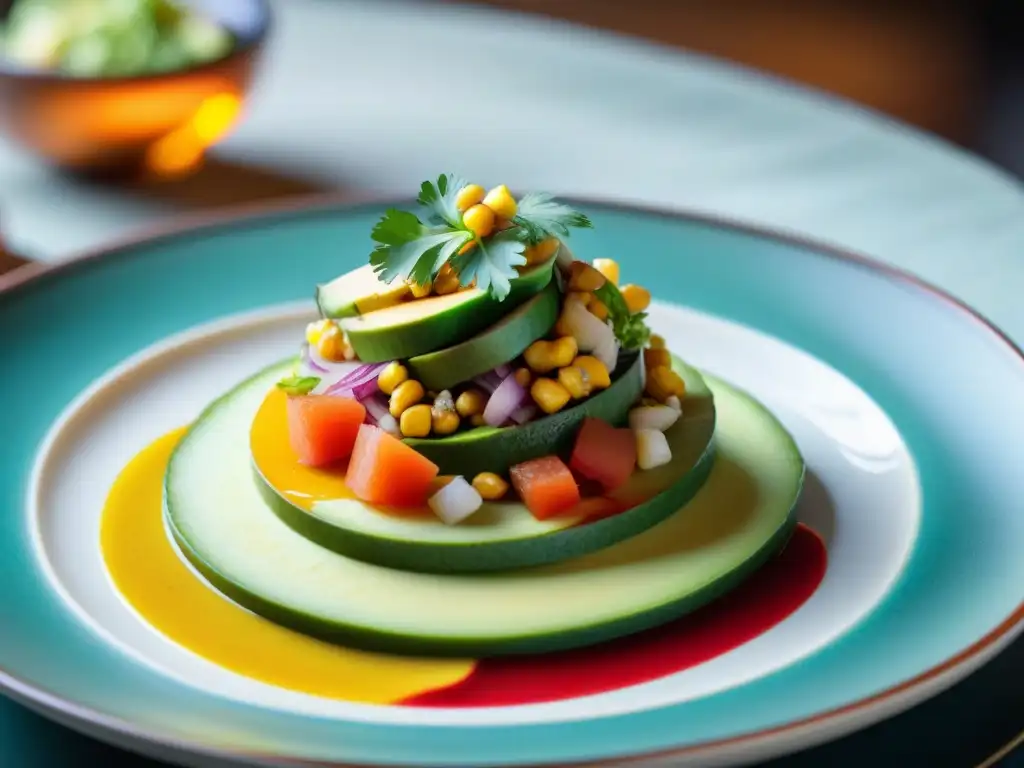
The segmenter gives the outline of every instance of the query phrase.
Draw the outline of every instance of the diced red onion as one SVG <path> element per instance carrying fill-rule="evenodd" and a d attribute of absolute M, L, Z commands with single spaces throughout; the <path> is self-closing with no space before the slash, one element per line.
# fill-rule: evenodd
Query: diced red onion
<path fill-rule="evenodd" d="M 382 397 L 375 394 L 360 400 L 366 409 L 368 417 L 371 418 L 374 425 L 379 425 L 379 423 L 384 416 L 389 415 L 389 409 L 387 401 Z"/>
<path fill-rule="evenodd" d="M 502 364 L 495 368 L 493 372 L 496 376 L 503 380 L 512 372 L 511 367 L 507 364 Z"/>
<path fill-rule="evenodd" d="M 518 383 L 513 375 L 509 375 L 499 385 L 488 400 L 483 415 L 484 422 L 491 426 L 498 427 L 505 423 L 520 405 L 526 396 L 526 390 Z"/>
<path fill-rule="evenodd" d="M 381 371 L 386 367 L 387 363 L 363 364 L 337 381 L 326 389 L 325 394 L 337 396 L 345 396 L 360 399 L 367 397 L 375 392 L 377 379 Z"/>
<path fill-rule="evenodd" d="M 315 353 L 308 344 L 304 344 L 302 348 L 300 359 L 301 363 L 310 369 L 311 372 L 322 374 L 326 374 L 330 371 L 326 366 L 326 361 L 322 361 L 318 354 Z"/>
<path fill-rule="evenodd" d="M 473 383 L 475 384 L 488 393 L 493 393 L 501 383 L 502 380 L 492 371 L 481 375 L 473 379 Z"/>
<path fill-rule="evenodd" d="M 510 420 L 515 423 L 521 425 L 533 420 L 536 416 L 539 410 L 534 403 L 524 403 L 514 410 L 510 416 Z"/>

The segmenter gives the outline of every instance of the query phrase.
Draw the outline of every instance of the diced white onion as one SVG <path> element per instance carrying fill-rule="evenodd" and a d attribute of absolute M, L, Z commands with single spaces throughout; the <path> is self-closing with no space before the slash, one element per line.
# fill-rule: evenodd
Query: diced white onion
<path fill-rule="evenodd" d="M 572 251 L 564 241 L 560 240 L 559 248 L 556 257 L 556 266 L 563 274 L 567 274 L 573 261 L 575 260 Z"/>
<path fill-rule="evenodd" d="M 483 499 L 477 490 L 460 475 L 448 483 L 428 499 L 428 505 L 438 518 L 448 525 L 455 525 L 466 519 L 480 508 L 483 503 Z"/>
<path fill-rule="evenodd" d="M 637 447 L 637 466 L 642 470 L 648 470 L 669 463 L 672 458 L 670 447 L 664 433 L 655 429 L 641 429 L 635 431 Z"/>
<path fill-rule="evenodd" d="M 613 333 L 610 338 L 593 350 L 593 356 L 602 362 L 610 373 L 614 371 L 617 365 L 620 345 Z"/>
<path fill-rule="evenodd" d="M 634 430 L 651 429 L 663 432 L 670 428 L 680 418 L 680 412 L 666 405 L 656 405 L 652 406 L 641 406 L 633 408 L 629 413 L 629 427 Z"/>
<path fill-rule="evenodd" d="M 387 433 L 397 437 L 401 437 L 400 427 L 398 421 L 389 413 L 382 416 L 377 422 L 378 426 Z"/>
<path fill-rule="evenodd" d="M 680 400 L 677 396 L 673 395 L 667 398 L 665 404 L 669 407 L 675 410 L 681 414 L 682 412 L 682 405 Z"/>
<path fill-rule="evenodd" d="M 568 331 L 576 340 L 580 352 L 595 352 L 600 349 L 607 354 L 613 345 L 618 346 L 612 328 L 607 325 L 590 312 L 581 303 L 573 301 L 566 304 L 564 312 L 564 320 Z M 614 364 L 609 368 L 609 372 L 614 368 Z"/>

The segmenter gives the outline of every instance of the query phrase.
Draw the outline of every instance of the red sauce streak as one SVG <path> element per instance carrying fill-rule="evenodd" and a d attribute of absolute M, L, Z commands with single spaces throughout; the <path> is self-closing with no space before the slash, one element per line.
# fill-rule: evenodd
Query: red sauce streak
<path fill-rule="evenodd" d="M 692 613 L 661 627 L 587 648 L 541 655 L 480 660 L 471 676 L 453 686 L 420 694 L 400 703 L 409 706 L 459 708 L 516 705 L 556 701 L 603 693 L 647 682 L 697 666 L 754 639 L 791 615 L 816 591 L 826 573 L 827 553 L 822 540 L 811 530 L 801 525 L 797 528 L 786 549 L 730 594 Z"/>

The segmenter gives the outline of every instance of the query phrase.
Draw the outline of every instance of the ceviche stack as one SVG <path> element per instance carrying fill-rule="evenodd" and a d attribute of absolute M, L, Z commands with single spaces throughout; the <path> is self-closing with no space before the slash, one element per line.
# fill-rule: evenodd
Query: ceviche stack
<path fill-rule="evenodd" d="M 602 252 L 587 260 L 566 245 L 572 232 L 593 227 L 586 215 L 544 193 L 513 195 L 505 185 L 488 189 L 450 175 L 423 184 L 414 210 L 388 209 L 372 229 L 369 262 L 317 286 L 319 318 L 307 325 L 296 356 L 257 373 L 210 406 L 185 436 L 170 460 L 164 484 L 167 526 L 185 557 L 220 591 L 264 617 L 307 633 L 346 644 L 398 652 L 488 655 L 545 651 L 591 644 L 663 623 L 733 588 L 785 545 L 795 525 L 794 504 L 802 486 L 803 462 L 791 438 L 772 415 L 749 396 L 683 363 L 648 326 L 649 289 L 626 281 L 629 261 Z"/>
<path fill-rule="evenodd" d="M 348 460 L 348 486 L 365 502 L 393 505 L 427 505 L 444 524 L 460 524 L 489 502 L 515 495 L 538 520 L 568 513 L 611 513 L 613 506 L 603 494 L 622 486 L 633 473 L 670 463 L 673 454 L 664 433 L 680 418 L 686 386 L 660 336 L 652 335 L 644 320 L 652 295 L 642 285 L 620 284 L 620 265 L 612 259 L 578 260 L 564 241 L 572 228 L 592 226 L 586 216 L 542 194 L 529 194 L 517 201 L 504 184 L 491 190 L 446 175 L 423 186 L 419 200 L 422 214 L 390 210 L 372 232 L 377 245 L 368 264 L 318 288 L 321 319 L 308 326 L 297 371 L 277 384 L 289 395 L 289 437 L 302 462 L 321 467 Z"/>

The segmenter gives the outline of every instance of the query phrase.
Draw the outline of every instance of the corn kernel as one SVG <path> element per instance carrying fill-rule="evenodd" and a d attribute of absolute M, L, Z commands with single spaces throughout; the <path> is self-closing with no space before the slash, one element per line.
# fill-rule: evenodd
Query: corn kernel
<path fill-rule="evenodd" d="M 588 310 L 600 320 L 604 321 L 608 319 L 609 315 L 609 312 L 605 304 L 598 299 L 595 298 L 588 306 Z"/>
<path fill-rule="evenodd" d="M 447 263 L 442 266 L 433 282 L 433 289 L 436 294 L 443 295 L 454 293 L 460 289 L 460 281 L 459 277 L 451 266 Z"/>
<path fill-rule="evenodd" d="M 464 212 L 473 206 L 482 202 L 486 193 L 483 187 L 477 184 L 469 184 L 458 191 L 456 195 L 456 206 L 460 212 Z"/>
<path fill-rule="evenodd" d="M 569 291 L 565 296 L 563 306 L 568 306 L 569 304 L 574 302 L 579 303 L 586 307 L 595 299 L 591 292 L 583 291 Z"/>
<path fill-rule="evenodd" d="M 411 292 L 414 298 L 424 298 L 430 295 L 433 289 L 432 283 L 428 282 L 423 285 L 413 282 L 410 286 Z"/>
<path fill-rule="evenodd" d="M 431 410 L 431 421 L 433 432 L 438 435 L 448 435 L 457 431 L 460 425 L 460 419 L 456 412 L 452 410 L 439 411 Z"/>
<path fill-rule="evenodd" d="M 331 327 L 336 327 L 335 321 L 328 319 L 323 319 L 318 321 L 312 322 L 307 325 L 305 334 L 307 343 L 311 346 L 317 346 L 325 330 Z"/>
<path fill-rule="evenodd" d="M 505 496 L 509 488 L 509 484 L 500 476 L 491 472 L 482 472 L 472 479 L 472 485 L 484 500 L 492 501 L 500 499 Z"/>
<path fill-rule="evenodd" d="M 661 366 L 666 366 L 671 367 L 672 362 L 671 355 L 668 350 L 663 348 L 659 349 L 652 348 L 648 348 L 643 351 L 645 368 L 649 369 Z"/>
<path fill-rule="evenodd" d="M 578 351 L 576 340 L 572 335 L 565 335 L 554 341 L 539 340 L 530 345 L 523 354 L 525 360 L 530 369 L 536 373 L 542 374 L 570 364 Z"/>
<path fill-rule="evenodd" d="M 485 408 L 487 399 L 485 395 L 479 390 L 473 389 L 469 389 L 460 394 L 455 403 L 457 414 L 464 418 L 468 418 L 477 415 L 482 414 Z"/>
<path fill-rule="evenodd" d="M 557 252 L 561 246 L 561 241 L 557 238 L 551 237 L 533 245 L 527 246 L 523 253 L 529 267 L 545 262 Z"/>
<path fill-rule="evenodd" d="M 606 283 L 606 278 L 596 269 L 592 266 L 582 261 L 573 261 L 570 267 L 569 274 L 568 287 L 570 291 L 585 291 L 592 292 L 601 288 Z"/>
<path fill-rule="evenodd" d="M 648 394 L 660 403 L 665 403 L 670 396 L 683 397 L 685 393 L 685 383 L 679 375 L 668 366 L 659 366 L 648 370 L 645 390 Z"/>
<path fill-rule="evenodd" d="M 582 369 L 575 366 L 568 366 L 559 369 L 558 374 L 558 382 L 568 390 L 573 399 L 582 399 L 590 395 L 592 390 L 588 374 Z"/>
<path fill-rule="evenodd" d="M 463 223 L 466 228 L 471 231 L 478 237 L 486 237 L 493 231 L 495 220 L 494 212 L 488 207 L 482 204 L 476 204 L 469 208 L 463 215 Z"/>
<path fill-rule="evenodd" d="M 587 355 L 582 355 L 575 358 L 572 362 L 572 366 L 579 368 L 586 372 L 592 389 L 604 389 L 609 387 L 611 383 L 610 374 L 607 367 L 600 360 L 595 357 Z"/>
<path fill-rule="evenodd" d="M 572 335 L 571 328 L 563 310 L 556 322 L 552 330 L 553 334 L 560 337 Z"/>
<path fill-rule="evenodd" d="M 553 379 L 541 378 L 533 383 L 530 390 L 531 396 L 536 403 L 545 413 L 552 414 L 562 409 L 571 399 L 571 393 L 561 384 Z"/>
<path fill-rule="evenodd" d="M 552 343 L 552 361 L 555 367 L 559 368 L 570 365 L 578 353 L 578 346 L 575 337 L 571 335 L 566 335 L 560 337 Z"/>
<path fill-rule="evenodd" d="M 647 309 L 651 302 L 651 294 L 647 289 L 631 284 L 621 287 L 621 293 L 631 314 L 635 314 L 643 311 Z"/>
<path fill-rule="evenodd" d="M 430 434 L 432 421 L 430 407 L 424 404 L 410 406 L 401 413 L 399 424 L 402 435 L 406 437 L 425 437 Z"/>
<path fill-rule="evenodd" d="M 666 344 L 665 339 L 661 336 L 656 334 L 652 334 L 649 339 L 649 346 L 654 349 L 666 349 Z"/>
<path fill-rule="evenodd" d="M 482 413 L 471 415 L 470 422 L 473 427 L 479 427 L 487 425 L 484 419 Z"/>
<path fill-rule="evenodd" d="M 611 259 L 593 259 L 593 265 L 607 280 L 618 286 L 620 275 L 620 268 L 617 262 Z"/>
<path fill-rule="evenodd" d="M 406 381 L 409 377 L 408 371 L 406 367 L 397 361 L 393 361 L 386 366 L 381 372 L 378 377 L 377 383 L 381 392 L 387 395 L 391 395 L 399 385 Z"/>
<path fill-rule="evenodd" d="M 476 244 L 476 240 L 470 240 L 460 247 L 458 251 L 458 255 L 463 255 L 471 251 L 475 248 Z"/>
<path fill-rule="evenodd" d="M 332 324 L 324 329 L 316 345 L 317 351 L 321 357 L 328 361 L 337 362 L 348 359 L 349 351 L 348 344 L 343 334 L 336 324 Z"/>
<path fill-rule="evenodd" d="M 424 387 L 416 380 L 409 379 L 399 384 L 392 392 L 389 404 L 389 412 L 394 418 L 398 418 L 408 409 L 419 403 L 424 397 Z M 428 420 L 429 422 L 429 407 L 427 407 Z"/>
<path fill-rule="evenodd" d="M 520 367 L 514 373 L 516 382 L 523 388 L 527 388 L 531 385 L 533 378 L 532 374 L 529 368 L 525 367 Z"/>
<path fill-rule="evenodd" d="M 513 218 L 516 214 L 518 209 L 517 204 L 506 185 L 500 185 L 491 189 L 483 199 L 483 204 L 493 211 L 498 216 L 507 219 Z"/>

